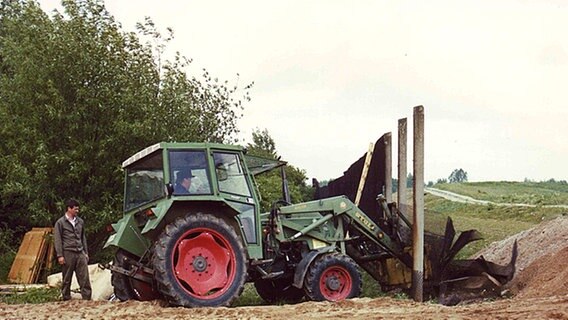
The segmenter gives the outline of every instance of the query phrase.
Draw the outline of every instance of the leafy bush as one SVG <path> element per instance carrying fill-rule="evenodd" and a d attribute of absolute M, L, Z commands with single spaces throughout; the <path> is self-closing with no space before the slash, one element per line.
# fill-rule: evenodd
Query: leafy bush
<path fill-rule="evenodd" d="M 0 255 L 0 284 L 6 283 L 9 272 L 12 264 L 17 253 L 13 252 L 8 252 Z"/>
<path fill-rule="evenodd" d="M 17 245 L 15 241 L 14 231 L 10 229 L 6 228 L 0 228 L 0 283 L 6 283 L 7 277 L 17 252 Z"/>
<path fill-rule="evenodd" d="M 106 236 L 101 230 L 121 215 L 123 176 L 120 165 L 129 155 L 160 141 L 187 141 L 232 142 L 238 130 L 236 126 L 245 102 L 250 100 L 248 91 L 251 85 L 242 88 L 214 77 L 204 69 L 201 75 L 193 76 L 186 73 L 191 60 L 179 54 L 167 61 L 161 55 L 172 35 L 162 36 L 150 19 L 136 26 L 138 32 L 126 32 L 106 9 L 103 0 L 62 1 L 64 13 L 55 12 L 50 15 L 43 12 L 35 0 L 0 1 L 0 142 L 0 220 L 13 227 L 51 226 L 63 212 L 63 201 L 72 197 L 81 201 L 81 216 L 85 219 L 89 246 L 95 261 Z"/>

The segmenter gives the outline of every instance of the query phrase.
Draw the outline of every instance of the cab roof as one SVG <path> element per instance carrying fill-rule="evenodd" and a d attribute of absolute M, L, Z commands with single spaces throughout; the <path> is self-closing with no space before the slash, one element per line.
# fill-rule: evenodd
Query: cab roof
<path fill-rule="evenodd" d="M 160 142 L 145 148 L 133 155 L 127 159 L 122 163 L 122 168 L 125 168 L 150 154 L 151 154 L 158 150 L 165 149 L 216 149 L 232 151 L 243 151 L 244 149 L 242 146 L 225 144 L 215 143 L 203 143 L 181 142 Z"/>
<path fill-rule="evenodd" d="M 125 168 L 153 153 L 159 150 L 166 149 L 211 149 L 231 151 L 242 152 L 246 153 L 246 149 L 241 146 L 237 145 L 214 143 L 168 142 L 160 142 L 145 148 L 125 160 L 122 164 L 122 168 Z M 286 164 L 286 162 L 274 159 L 269 159 L 245 154 L 245 160 L 249 169 L 254 176 L 271 170 Z"/>

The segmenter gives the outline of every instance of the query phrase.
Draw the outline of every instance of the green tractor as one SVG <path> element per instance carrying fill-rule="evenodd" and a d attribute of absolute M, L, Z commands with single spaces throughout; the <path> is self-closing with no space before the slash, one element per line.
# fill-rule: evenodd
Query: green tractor
<path fill-rule="evenodd" d="M 123 163 L 125 175 L 124 217 L 112 226 L 113 232 L 104 247 L 117 246 L 116 257 L 110 266 L 115 296 L 122 301 L 131 299 L 144 300 L 163 298 L 172 305 L 190 307 L 213 306 L 229 306 L 241 293 L 246 282 L 253 282 L 258 294 L 267 302 L 297 302 L 304 299 L 336 301 L 360 296 L 362 280 L 360 268 L 366 270 L 385 288 L 409 288 L 412 263 L 408 233 L 410 225 L 393 204 L 387 204 L 383 196 L 378 199 L 387 214 L 379 221 L 374 221 L 344 195 L 291 205 L 287 190 L 285 173 L 282 169 L 283 199 L 275 203 L 270 212 L 262 213 L 259 206 L 260 196 L 255 186 L 255 176 L 286 165 L 283 161 L 252 157 L 240 146 L 206 143 L 159 143 L 138 152 Z M 454 263 L 453 257 L 465 244 L 479 238 L 473 231 L 453 242 L 453 227 L 449 220 L 445 237 L 426 242 L 425 284 L 435 292 L 465 279 L 474 279 L 476 283 L 493 284 L 492 290 L 496 290 L 513 276 L 515 258 L 506 266 L 499 266 L 486 261 Z"/>

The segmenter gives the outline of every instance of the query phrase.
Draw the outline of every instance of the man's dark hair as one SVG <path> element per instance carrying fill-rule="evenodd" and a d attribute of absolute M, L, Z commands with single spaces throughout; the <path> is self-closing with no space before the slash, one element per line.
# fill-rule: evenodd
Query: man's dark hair
<path fill-rule="evenodd" d="M 78 201 L 74 199 L 70 199 L 66 201 L 66 208 L 71 208 L 76 207 L 80 205 Z"/>

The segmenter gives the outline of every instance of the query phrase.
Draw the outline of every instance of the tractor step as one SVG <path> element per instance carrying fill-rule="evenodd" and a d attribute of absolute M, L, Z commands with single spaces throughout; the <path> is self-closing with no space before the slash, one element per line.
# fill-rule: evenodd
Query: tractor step
<path fill-rule="evenodd" d="M 263 269 L 260 266 L 256 265 L 256 270 L 261 274 L 261 278 L 264 279 L 271 279 L 276 278 L 284 274 L 284 271 L 273 272 L 269 273 L 267 272 Z"/>
<path fill-rule="evenodd" d="M 256 266 L 268 263 L 270 263 L 274 261 L 274 259 L 271 259 L 257 260 L 256 259 L 251 262 L 252 267 L 253 266 Z"/>
<path fill-rule="evenodd" d="M 267 274 L 262 276 L 262 279 L 272 279 L 280 276 L 284 274 L 284 271 L 281 271 L 277 272 L 267 273 Z"/>

